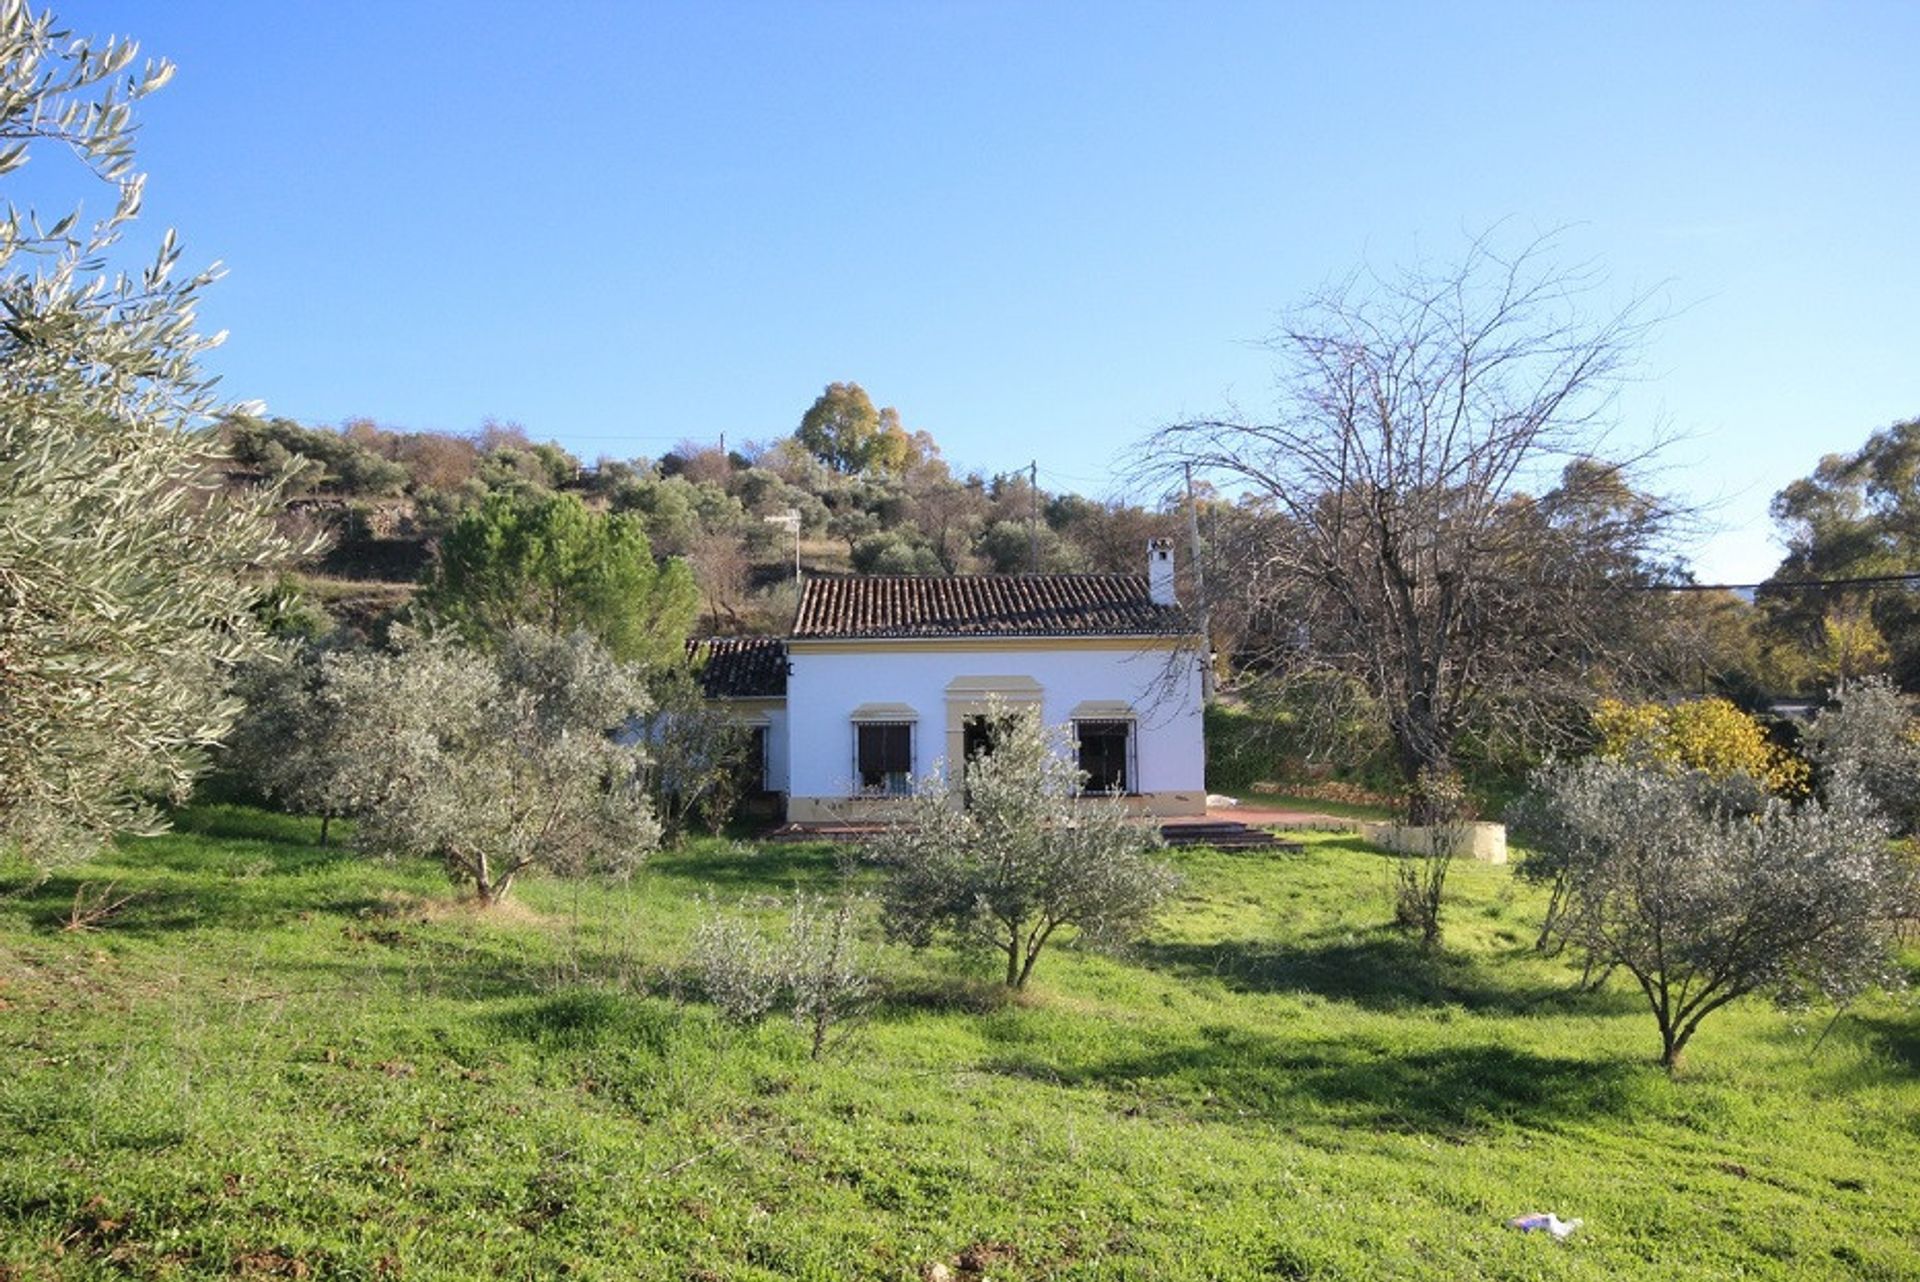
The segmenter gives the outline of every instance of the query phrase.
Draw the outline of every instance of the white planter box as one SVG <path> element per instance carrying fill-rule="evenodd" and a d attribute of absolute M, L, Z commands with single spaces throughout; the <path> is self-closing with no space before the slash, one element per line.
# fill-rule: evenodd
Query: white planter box
<path fill-rule="evenodd" d="M 1497 823 L 1471 823 L 1460 827 L 1460 835 L 1451 852 L 1455 858 L 1470 858 L 1491 864 L 1503 865 L 1508 862 L 1505 826 Z M 1435 829 L 1390 823 L 1363 823 L 1360 827 L 1361 836 L 1369 843 L 1398 853 L 1424 855 L 1433 851 Z"/>

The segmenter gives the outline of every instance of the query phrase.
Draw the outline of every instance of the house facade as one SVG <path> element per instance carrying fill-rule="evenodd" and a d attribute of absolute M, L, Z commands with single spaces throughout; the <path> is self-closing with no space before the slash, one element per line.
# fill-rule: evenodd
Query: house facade
<path fill-rule="evenodd" d="M 703 681 L 710 697 L 724 700 L 756 732 L 767 790 L 783 793 L 789 822 L 829 822 L 871 817 L 928 779 L 953 789 L 966 759 L 988 746 L 985 716 L 992 707 L 1035 708 L 1045 723 L 1066 728 L 1089 792 L 1124 796 L 1140 813 L 1171 816 L 1205 813 L 1201 680 L 1204 647 L 1174 597 L 1172 545 L 1157 539 L 1148 550 L 1148 575 L 1045 575 L 815 579 L 806 584 L 789 638 L 720 639 L 704 643 Z"/>

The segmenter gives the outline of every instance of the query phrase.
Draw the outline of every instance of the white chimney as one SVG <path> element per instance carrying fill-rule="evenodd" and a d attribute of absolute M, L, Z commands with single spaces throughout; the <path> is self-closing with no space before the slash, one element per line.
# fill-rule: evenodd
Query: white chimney
<path fill-rule="evenodd" d="M 1169 538 L 1155 538 L 1148 541 L 1148 579 L 1150 601 L 1157 606 L 1172 606 L 1177 604 L 1175 584 L 1174 541 Z"/>

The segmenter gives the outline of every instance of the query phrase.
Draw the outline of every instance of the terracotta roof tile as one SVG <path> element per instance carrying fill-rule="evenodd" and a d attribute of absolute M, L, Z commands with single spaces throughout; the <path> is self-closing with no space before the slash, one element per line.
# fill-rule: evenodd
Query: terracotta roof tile
<path fill-rule="evenodd" d="M 1145 575 L 1095 575 L 935 576 L 874 576 L 807 580 L 792 633 L 795 639 L 1106 636 L 1157 636 L 1190 634 L 1193 625 L 1179 607 L 1152 604 Z"/>
<path fill-rule="evenodd" d="M 787 681 L 787 658 L 785 641 L 771 637 L 733 637 L 729 638 L 694 638 L 687 642 L 688 659 L 694 666 L 703 691 L 708 698 L 752 698 L 785 697 Z"/>

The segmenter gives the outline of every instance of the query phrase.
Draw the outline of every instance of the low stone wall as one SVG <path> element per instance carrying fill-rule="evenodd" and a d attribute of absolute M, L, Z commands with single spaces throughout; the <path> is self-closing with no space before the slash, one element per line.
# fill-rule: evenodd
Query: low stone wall
<path fill-rule="evenodd" d="M 1472 823 L 1462 827 L 1460 836 L 1451 853 L 1455 858 L 1470 858 L 1491 864 L 1504 865 L 1508 860 L 1505 826 L 1497 823 Z M 1432 851 L 1435 829 L 1381 822 L 1359 824 L 1360 834 L 1367 842 L 1398 853 L 1424 855 Z"/>

